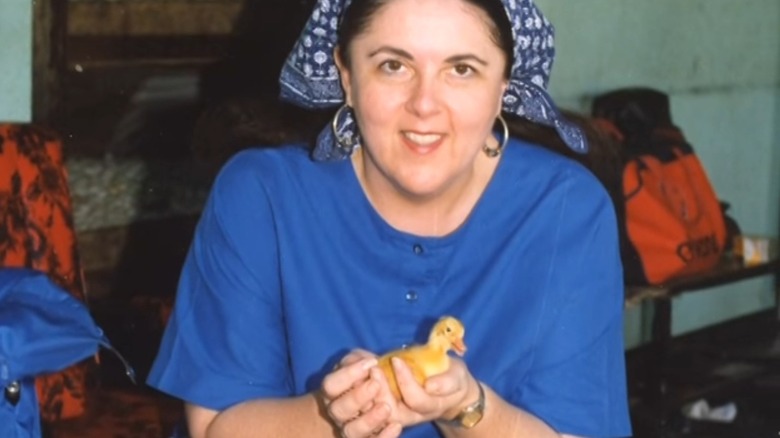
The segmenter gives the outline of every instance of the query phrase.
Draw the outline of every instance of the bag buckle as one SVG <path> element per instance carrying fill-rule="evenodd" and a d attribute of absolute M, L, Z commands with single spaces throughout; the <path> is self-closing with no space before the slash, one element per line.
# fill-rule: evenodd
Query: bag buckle
<path fill-rule="evenodd" d="M 20 399 L 21 387 L 19 381 L 13 381 L 5 388 L 4 393 L 5 398 L 12 406 L 16 406 Z"/>

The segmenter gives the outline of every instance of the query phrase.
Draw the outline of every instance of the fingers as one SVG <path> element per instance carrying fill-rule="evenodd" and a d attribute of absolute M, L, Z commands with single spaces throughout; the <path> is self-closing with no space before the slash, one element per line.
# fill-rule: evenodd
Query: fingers
<path fill-rule="evenodd" d="M 404 400 L 408 405 L 411 400 L 418 400 L 429 396 L 414 378 L 413 374 L 407 365 L 400 359 L 394 356 L 391 361 L 395 374 L 398 385 Z"/>
<path fill-rule="evenodd" d="M 336 398 L 343 394 L 350 389 L 357 383 L 367 378 L 369 374 L 369 370 L 377 364 L 377 359 L 370 357 L 351 362 L 339 367 L 334 371 L 327 375 L 323 378 L 322 388 L 326 397 L 331 400 Z"/>
<path fill-rule="evenodd" d="M 433 395 L 441 397 L 449 396 L 463 390 L 467 389 L 468 377 L 468 373 L 459 366 L 458 362 L 452 361 L 450 370 L 444 373 L 428 378 L 425 383 L 424 387 L 427 393 Z"/>
<path fill-rule="evenodd" d="M 338 425 L 344 424 L 357 417 L 361 414 L 361 410 L 367 407 L 371 410 L 375 407 L 373 401 L 379 390 L 379 383 L 371 379 L 366 379 L 365 381 L 349 387 L 348 391 L 343 391 L 339 396 L 331 400 L 328 406 L 328 412 L 331 418 L 335 420 Z"/>
<path fill-rule="evenodd" d="M 392 405 L 396 400 L 390 388 L 390 385 L 386 377 L 381 369 L 377 367 L 373 367 L 375 368 L 370 369 L 370 378 L 375 381 L 379 384 L 379 393 L 377 397 L 377 401 L 384 402 Z"/>
<path fill-rule="evenodd" d="M 344 424 L 341 429 L 343 438 L 359 438 L 372 436 L 376 436 L 377 432 L 381 430 L 380 435 L 386 432 L 388 419 L 390 414 L 390 407 L 384 403 L 380 403 L 374 405 L 369 411 L 364 413 L 357 418 Z M 398 436 L 398 434 L 394 435 L 388 433 L 388 436 Z"/>
<path fill-rule="evenodd" d="M 378 386 L 376 382 L 368 381 L 334 400 L 329 404 L 328 409 L 330 416 L 339 424 L 344 424 L 358 417 L 364 412 L 363 408 L 369 406 L 368 412 L 374 409 L 375 405 L 372 401 L 378 391 Z"/>
<path fill-rule="evenodd" d="M 392 363 L 404 404 L 422 419 L 427 421 L 441 417 L 445 413 L 459 405 L 468 392 L 470 375 L 464 363 L 456 359 L 452 360 L 449 370 L 439 375 L 428 378 L 424 387 L 418 384 L 409 368 L 403 361 L 393 358 Z"/>
<path fill-rule="evenodd" d="M 360 412 L 367 412 L 373 407 L 375 403 L 374 399 L 371 400 L 360 408 L 359 411 Z"/>
<path fill-rule="evenodd" d="M 395 409 L 400 400 L 398 400 L 390 388 L 390 384 L 382 369 L 378 367 L 374 367 L 369 370 L 369 378 L 378 383 L 379 387 L 378 392 L 373 401 L 373 403 L 386 403 L 391 407 L 391 411 Z"/>
<path fill-rule="evenodd" d="M 470 374 L 464 362 L 456 358 L 451 359 L 449 370 L 445 372 L 431 377 L 426 380 L 424 387 L 427 393 L 433 395 L 441 397 L 446 397 L 467 391 L 469 387 Z"/>
<path fill-rule="evenodd" d="M 366 350 L 360 349 L 355 349 L 351 351 L 340 360 L 336 367 L 336 369 L 349 365 L 353 364 L 363 359 L 375 358 L 377 356 L 372 353 Z"/>
<path fill-rule="evenodd" d="M 374 398 L 362 407 L 356 417 L 341 423 L 342 437 L 349 438 L 368 437 L 391 438 L 396 438 L 400 436 L 403 428 L 401 424 L 393 421 L 391 417 L 392 411 L 391 405 L 384 401 L 381 392 L 380 388 Z M 362 386 L 371 386 L 375 383 L 379 389 L 383 383 L 375 376 L 371 376 L 367 382 L 354 390 L 356 392 L 362 390 Z M 373 367 L 372 374 L 377 370 L 383 378 L 383 376 L 379 370 Z M 392 394 L 388 394 L 392 399 Z M 387 385 L 386 380 L 383 384 Z"/>
<path fill-rule="evenodd" d="M 385 427 L 377 436 L 377 438 L 395 438 L 399 437 L 403 429 L 399 423 L 391 423 Z"/>

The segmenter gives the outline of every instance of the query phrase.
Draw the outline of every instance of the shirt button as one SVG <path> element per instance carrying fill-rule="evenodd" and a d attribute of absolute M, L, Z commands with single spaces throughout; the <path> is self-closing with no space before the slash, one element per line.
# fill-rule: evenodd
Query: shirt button
<path fill-rule="evenodd" d="M 405 297 L 408 302 L 414 302 L 418 300 L 418 293 L 414 291 L 408 291 Z"/>
<path fill-rule="evenodd" d="M 415 244 L 414 246 L 413 244 L 413 250 L 415 254 L 419 255 L 423 253 L 424 252 L 424 248 L 419 244 Z"/>

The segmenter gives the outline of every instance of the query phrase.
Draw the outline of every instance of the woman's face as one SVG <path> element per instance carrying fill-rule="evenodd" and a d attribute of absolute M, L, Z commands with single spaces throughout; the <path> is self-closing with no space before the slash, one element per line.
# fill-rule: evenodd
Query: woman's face
<path fill-rule="evenodd" d="M 374 14 L 365 31 L 354 39 L 349 47 L 350 66 L 339 65 L 348 104 L 353 107 L 360 129 L 364 151 L 364 178 L 373 185 L 385 186 L 412 198 L 431 198 L 466 185 L 476 166 L 485 160 L 491 160 L 481 150 L 485 144 L 496 146 L 491 131 L 501 106 L 501 100 L 505 87 L 505 55 L 492 39 L 487 16 L 483 11 L 460 0 L 390 0 Z"/>

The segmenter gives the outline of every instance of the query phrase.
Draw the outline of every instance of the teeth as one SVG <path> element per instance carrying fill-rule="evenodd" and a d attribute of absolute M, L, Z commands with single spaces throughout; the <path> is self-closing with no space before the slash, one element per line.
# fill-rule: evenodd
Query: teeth
<path fill-rule="evenodd" d="M 421 145 L 425 145 L 433 143 L 439 140 L 442 136 L 439 134 L 418 134 L 410 132 L 405 132 L 404 134 L 406 138 L 407 138 L 413 142 Z"/>

